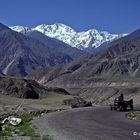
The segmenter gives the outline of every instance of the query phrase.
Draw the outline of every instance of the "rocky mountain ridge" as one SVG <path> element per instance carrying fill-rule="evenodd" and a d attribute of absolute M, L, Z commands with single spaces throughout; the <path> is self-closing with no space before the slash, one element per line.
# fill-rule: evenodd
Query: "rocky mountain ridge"
<path fill-rule="evenodd" d="M 22 33 L 16 32 L 12 30 L 6 26 L 2 24 L 0 24 L 0 68 L 1 72 L 5 75 L 16 76 L 25 76 L 32 72 L 32 71 L 36 70 L 40 68 L 45 68 L 51 66 L 68 63 L 81 56 L 85 54 L 85 53 L 75 48 L 75 49 L 72 48 L 66 44 L 62 44 L 64 43 L 58 41 L 58 42 L 51 39 L 45 36 L 45 42 L 40 41 L 42 40 L 36 39 L 30 34 L 31 35 L 26 35 Z M 63 52 L 61 49 L 58 48 L 63 48 Z"/>

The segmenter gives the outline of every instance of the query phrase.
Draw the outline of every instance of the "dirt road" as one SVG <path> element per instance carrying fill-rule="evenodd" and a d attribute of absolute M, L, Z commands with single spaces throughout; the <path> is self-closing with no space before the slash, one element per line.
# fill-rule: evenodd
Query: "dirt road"
<path fill-rule="evenodd" d="M 126 113 L 127 112 L 110 111 L 109 108 L 105 107 L 90 107 L 92 108 L 88 108 L 74 109 L 65 111 L 49 114 L 33 120 L 33 124 L 37 129 L 38 132 L 42 135 L 43 135 L 47 134 L 52 135 L 54 140 L 127 140 L 139 140 L 140 138 L 140 133 L 139 136 L 140 130 L 140 121 L 133 121 L 129 120 L 125 117 Z"/>

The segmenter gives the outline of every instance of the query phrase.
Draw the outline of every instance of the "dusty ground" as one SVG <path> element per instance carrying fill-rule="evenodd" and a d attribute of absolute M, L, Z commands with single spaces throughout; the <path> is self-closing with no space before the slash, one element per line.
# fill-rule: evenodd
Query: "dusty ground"
<path fill-rule="evenodd" d="M 16 113 L 23 113 L 36 112 L 44 110 L 51 110 L 68 109 L 72 107 L 64 105 L 63 106 L 63 101 L 66 99 L 70 99 L 74 97 L 69 95 L 55 94 L 50 94 L 45 97 L 46 98 L 40 99 L 35 99 L 37 100 L 31 99 L 23 99 L 7 96 L 0 95 L 0 115 L 6 114 L 9 113 L 13 113 L 19 108 L 20 104 L 21 106 L 18 112 Z M 30 140 L 32 139 L 28 136 L 15 135 L 17 136 L 8 137 L 8 140 Z M 4 140 L 4 139 L 0 137 L 0 140 Z M 41 137 L 40 139 L 36 139 L 38 140 L 42 140 Z M 22 102 L 22 106 L 21 104 Z"/>
<path fill-rule="evenodd" d="M 70 99 L 74 97 L 69 95 L 54 94 L 50 94 L 49 96 L 48 94 L 46 98 L 34 100 L 35 99 L 25 99 L 25 100 L 18 98 L 7 96 L 2 96 L 1 94 L 0 99 L 0 114 L 11 112 L 14 112 L 21 103 L 23 102 L 23 103 L 19 111 L 19 112 L 23 111 L 21 112 L 35 111 L 39 110 L 56 109 L 67 109 L 72 107 L 64 105 L 63 104 L 63 100 L 68 99 Z"/>
<path fill-rule="evenodd" d="M 114 112 L 110 112 L 107 108 L 96 109 L 94 111 L 94 108 L 88 110 L 83 108 L 84 109 L 73 110 L 71 113 L 71 110 L 64 113 L 56 113 L 56 115 L 50 115 L 54 113 L 52 113 L 33 120 L 33 126 L 38 130 L 37 132 L 42 135 L 48 134 L 51 135 L 53 134 L 55 136 L 54 139 L 59 140 L 82 140 L 82 138 L 84 138 L 83 140 L 98 140 L 96 139 L 102 140 L 103 138 L 115 140 L 115 136 L 117 136 L 117 138 L 121 138 L 123 140 L 127 137 L 128 139 L 139 139 L 140 137 L 134 137 L 133 135 L 129 135 L 127 136 L 127 134 L 132 134 L 132 130 L 139 132 L 140 131 L 139 126 L 140 128 L 140 125 L 136 124 L 126 123 L 125 118 L 123 123 L 118 117 L 116 121 L 116 116 L 117 114 L 121 114 L 117 112 L 114 116 Z M 0 114 L 11 112 L 14 112 L 21 103 L 23 102 L 23 103 L 19 111 L 20 112 L 25 112 L 42 110 L 59 109 L 69 109 L 72 107 L 68 106 L 62 104 L 65 99 L 70 99 L 74 97 L 69 95 L 54 94 L 50 94 L 46 97 L 47 98 L 34 100 L 30 99 L 25 99 L 25 100 L 8 96 L 0 96 Z M 135 98 L 134 96 L 134 103 L 139 103 L 140 101 L 140 97 L 139 92 Z M 109 132 L 113 132 L 112 136 Z M 117 128 L 112 128 L 117 125 Z M 104 121 L 102 121 L 102 118 L 104 118 Z M 102 132 L 103 136 L 100 136 Z M 95 137 L 92 135 L 96 134 Z M 125 128 L 127 130 L 122 130 Z M 17 140 L 19 139 L 15 139 L 13 140 Z M 117 124 L 119 123 L 120 125 Z M 108 130 L 103 130 L 106 129 Z M 121 132 L 120 134 L 118 133 Z"/>

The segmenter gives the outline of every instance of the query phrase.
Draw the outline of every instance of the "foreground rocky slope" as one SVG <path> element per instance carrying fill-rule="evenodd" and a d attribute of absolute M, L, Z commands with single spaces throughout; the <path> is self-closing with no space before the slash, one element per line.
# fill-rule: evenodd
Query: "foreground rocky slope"
<path fill-rule="evenodd" d="M 89 56 L 75 61 L 67 65 L 50 68 L 41 71 L 32 75 L 31 78 L 35 79 L 41 83 L 45 85 L 51 86 L 56 85 L 54 86 L 62 87 L 66 89 L 71 93 L 93 101 L 94 102 L 105 102 L 109 99 L 116 96 L 121 93 L 125 93 L 128 98 L 135 96 L 139 96 L 140 91 L 139 87 L 140 75 L 139 77 L 140 69 L 139 57 L 140 51 L 140 34 L 136 31 L 125 38 L 121 39 L 113 44 L 114 45 L 95 55 Z"/>
<path fill-rule="evenodd" d="M 7 95 L 15 97 L 24 98 L 28 98 L 26 99 L 30 98 L 35 99 L 42 98 L 49 94 L 60 94 L 69 95 L 69 93 L 65 90 L 61 88 L 48 88 L 43 86 L 32 80 L 23 79 L 8 77 L 0 77 L 0 95 Z"/>

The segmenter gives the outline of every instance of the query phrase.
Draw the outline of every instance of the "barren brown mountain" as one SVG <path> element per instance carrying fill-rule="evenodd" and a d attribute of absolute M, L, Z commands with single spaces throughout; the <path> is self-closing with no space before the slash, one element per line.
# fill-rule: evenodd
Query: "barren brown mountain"
<path fill-rule="evenodd" d="M 71 94 L 75 94 L 96 103 L 101 102 L 107 102 L 116 96 L 121 93 L 125 94 L 127 99 L 134 96 L 138 98 L 140 90 L 139 86 L 140 76 L 140 34 L 139 30 L 138 30 L 128 36 L 118 40 L 112 43 L 110 47 L 102 51 L 95 55 L 93 55 L 79 59 L 69 64 L 50 68 L 41 70 L 30 76 L 34 79 L 45 85 L 52 86 L 62 87 L 69 91 Z"/>

